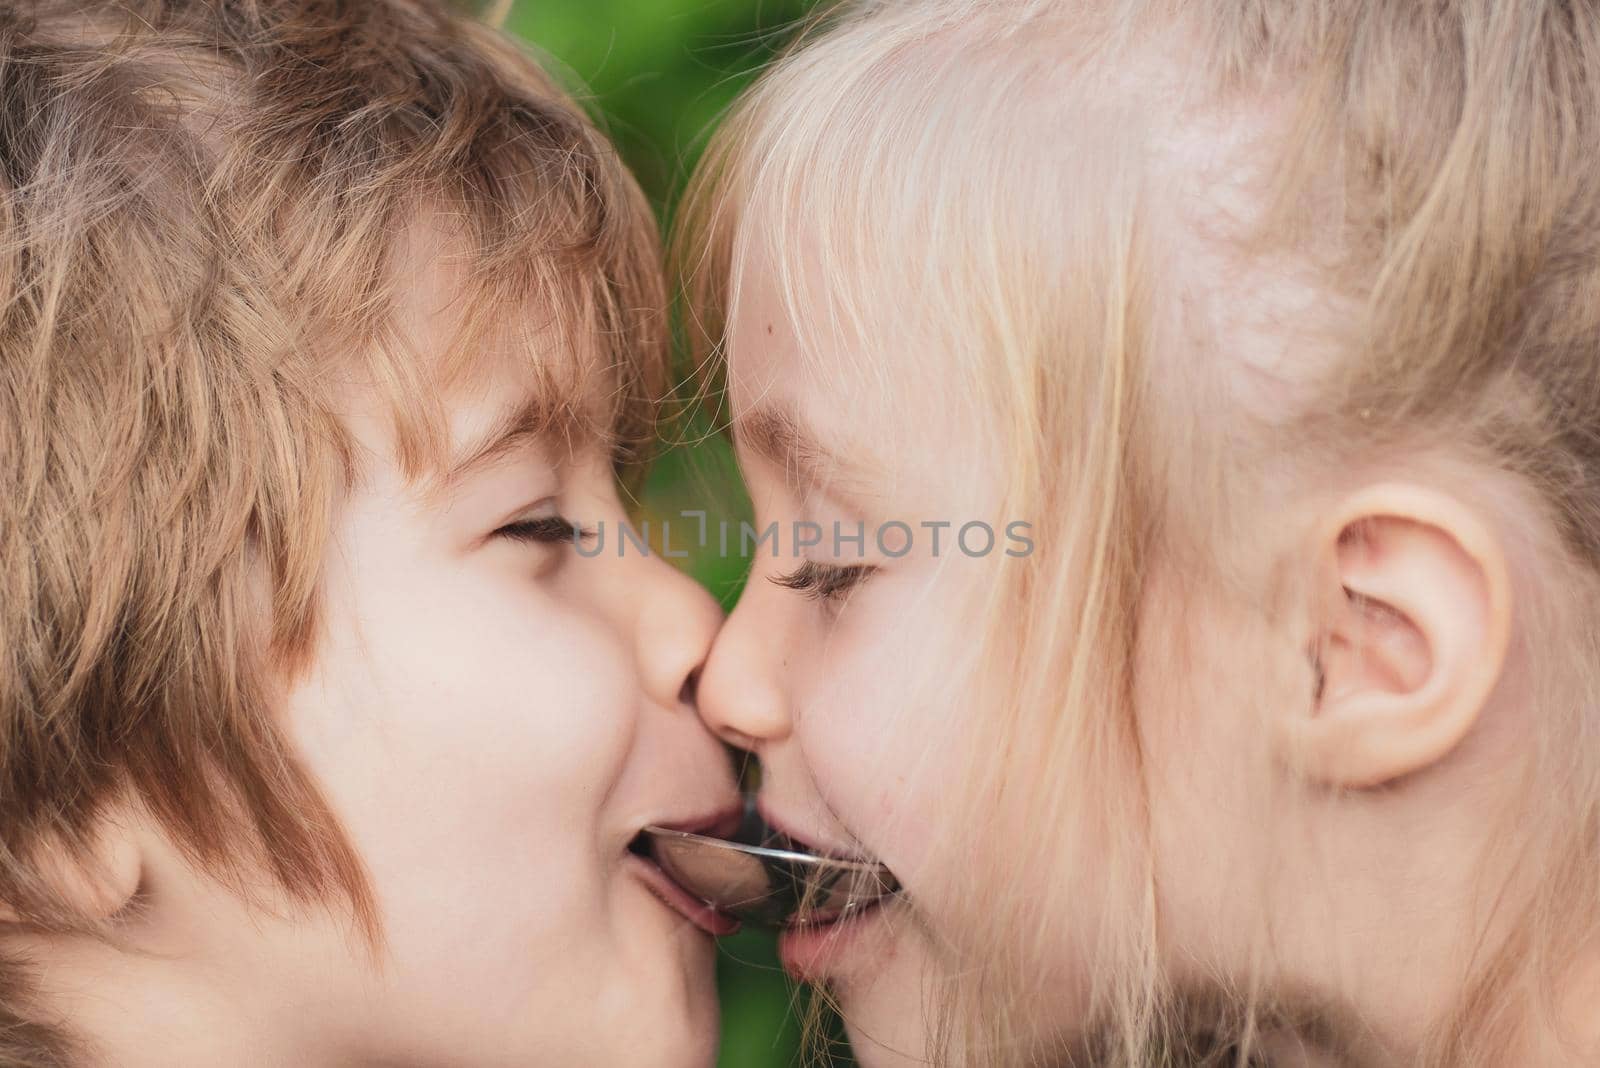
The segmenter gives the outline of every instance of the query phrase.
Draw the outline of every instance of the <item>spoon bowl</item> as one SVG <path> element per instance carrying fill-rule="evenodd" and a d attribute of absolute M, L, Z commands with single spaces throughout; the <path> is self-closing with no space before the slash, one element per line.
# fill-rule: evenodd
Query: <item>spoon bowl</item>
<path fill-rule="evenodd" d="M 751 844 L 650 825 L 641 834 L 644 850 L 667 875 L 701 900 L 741 921 L 760 926 L 779 927 L 829 923 L 893 895 L 900 888 L 889 868 L 879 863 L 839 859 L 806 852 L 781 837 L 762 837 L 762 844 Z"/>

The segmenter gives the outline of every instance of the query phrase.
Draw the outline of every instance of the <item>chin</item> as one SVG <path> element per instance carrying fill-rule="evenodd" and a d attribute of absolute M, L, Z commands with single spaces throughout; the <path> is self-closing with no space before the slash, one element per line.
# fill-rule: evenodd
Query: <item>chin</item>
<path fill-rule="evenodd" d="M 618 1029 L 636 1037 L 630 1049 L 618 1050 L 613 1063 L 648 1068 L 712 1068 L 718 1052 L 720 1013 L 715 974 L 716 950 L 713 938 L 690 925 L 642 889 L 629 896 L 627 915 L 635 951 L 627 955 L 626 972 L 638 992 L 638 1003 L 620 1019 Z"/>
<path fill-rule="evenodd" d="M 620 1005 L 609 1025 L 601 1023 L 599 1030 L 606 1033 L 608 1041 L 597 1049 L 588 1063 L 643 1068 L 714 1068 L 719 1045 L 719 1022 L 715 986 L 709 975 L 692 989 L 684 992 L 676 974 L 640 971 L 629 974 L 636 996 L 630 1005 Z"/>
<path fill-rule="evenodd" d="M 662 1028 L 662 1033 L 677 1036 L 674 1045 L 675 1055 L 662 1058 L 661 1067 L 710 1068 L 715 1063 L 720 1040 L 720 1009 L 715 976 L 715 948 L 710 939 L 695 934 L 693 946 L 684 946 L 681 951 L 686 957 L 684 979 L 683 1011 L 674 1014 L 669 1025 Z"/>
<path fill-rule="evenodd" d="M 930 1064 L 931 1006 L 926 997 L 936 985 L 925 943 L 919 932 L 907 924 L 876 943 L 877 958 L 869 968 L 856 959 L 849 975 L 832 985 L 856 1061 L 863 1068 L 900 1068 Z"/>
<path fill-rule="evenodd" d="M 713 1068 L 717 1056 L 719 1040 L 718 1026 L 719 1018 L 715 1008 L 714 989 L 707 987 L 709 1010 L 698 1006 L 690 1015 L 658 1017 L 654 1025 L 643 1028 L 639 1039 L 631 1049 L 619 1050 L 611 1063 L 648 1068 Z"/>
<path fill-rule="evenodd" d="M 891 1012 L 878 1012 L 852 1005 L 850 998 L 842 998 L 840 1006 L 853 1057 L 860 1068 L 925 1068 L 930 1063 L 926 1030 L 927 1022 L 920 1011 L 913 1011 L 907 1016 L 897 1016 Z"/>

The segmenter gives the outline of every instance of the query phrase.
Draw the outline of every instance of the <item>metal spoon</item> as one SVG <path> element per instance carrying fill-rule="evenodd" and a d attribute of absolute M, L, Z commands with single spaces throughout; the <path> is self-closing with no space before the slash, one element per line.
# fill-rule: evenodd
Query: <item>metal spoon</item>
<path fill-rule="evenodd" d="M 759 834 L 756 844 L 722 839 L 650 825 L 642 830 L 651 859 L 681 886 L 710 905 L 742 921 L 761 926 L 787 926 L 828 923 L 898 892 L 898 883 L 887 867 L 878 863 L 836 859 L 802 851 L 780 836 Z"/>

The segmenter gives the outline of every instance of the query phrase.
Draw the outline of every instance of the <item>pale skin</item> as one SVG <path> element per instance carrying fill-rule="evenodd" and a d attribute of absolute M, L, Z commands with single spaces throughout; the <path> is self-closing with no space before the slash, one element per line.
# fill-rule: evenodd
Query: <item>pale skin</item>
<path fill-rule="evenodd" d="M 1268 984 L 1313 1007 L 1333 1025 L 1333 1038 L 1268 1035 L 1274 1065 L 1404 1064 L 1427 1023 L 1451 1006 L 1480 932 L 1495 931 L 1481 887 L 1527 885 L 1504 857 L 1487 854 L 1487 828 L 1517 797 L 1520 762 L 1538 721 L 1529 703 L 1515 576 L 1535 566 L 1510 533 L 1526 505 L 1507 483 L 1437 450 L 1398 457 L 1262 506 L 1259 518 L 1310 596 L 1280 607 L 1278 628 L 1264 628 L 1259 605 L 1239 605 L 1157 560 L 1145 588 L 1136 678 L 1138 730 L 1146 761 L 1164 971 L 1177 983 L 1247 977 L 1263 926 L 1275 937 Z M 907 1024 L 925 1004 L 925 962 L 961 942 L 960 909 L 925 863 L 939 832 L 941 804 L 960 765 L 962 707 L 943 704 L 925 676 L 969 640 L 957 607 L 986 580 L 981 560 L 876 556 L 869 543 L 865 562 L 878 569 L 830 606 L 768 582 L 796 561 L 758 558 L 748 588 L 720 634 L 700 687 L 702 716 L 718 733 L 762 758 L 765 806 L 795 833 L 832 850 L 876 855 L 899 873 L 911 901 L 865 920 L 807 972 L 837 994 L 860 1062 L 873 1068 L 922 1062 L 921 1028 Z M 768 274 L 739 278 L 740 302 L 730 325 L 729 376 L 734 434 L 758 522 L 978 516 L 1005 466 L 955 408 L 940 409 L 926 346 L 882 346 L 898 393 L 892 405 L 862 410 L 859 395 L 828 387 L 850 377 L 852 349 L 825 350 L 809 371 Z M 1093 963 L 1069 933 L 1093 927 L 1099 912 L 1092 875 L 1067 900 L 1063 943 L 1055 949 L 1064 995 L 1038 1011 L 1039 1032 L 1067 1036 L 1086 1025 L 1069 992 L 1085 988 Z M 1565 1016 L 1579 1065 L 1600 1033 L 1588 1008 Z M 776 409 L 805 432 L 778 456 L 762 426 Z M 866 447 L 851 430 L 868 425 L 907 444 L 891 453 Z M 1293 813 L 1262 801 L 1286 782 L 1307 801 Z M 1269 784 L 1248 773 L 1244 752 L 1265 745 Z M 1218 350 L 1262 344 L 1260 310 L 1249 337 L 1223 338 Z M 1565 976 L 1562 986 L 1577 1005 L 1593 982 Z M 1548 1030 L 1529 1001 L 1524 1028 L 1530 1037 Z M 850 463 L 848 475 L 809 462 L 822 455 Z M 852 566 L 823 548 L 808 553 L 821 562 Z M 1255 710 L 1271 708 L 1265 738 Z"/>
<path fill-rule="evenodd" d="M 385 421 L 355 393 L 349 416 L 364 452 L 365 475 L 340 509 L 325 575 L 326 630 L 310 671 L 293 682 L 282 723 L 367 867 L 381 912 L 383 951 L 373 960 L 340 911 L 294 911 L 266 880 L 252 887 L 267 907 L 255 909 L 187 864 L 159 829 L 129 805 L 104 827 L 100 881 L 61 872 L 62 891 L 111 922 L 125 946 L 6 934 L 38 959 L 44 1004 L 89 1043 L 95 1065 L 500 1065 L 637 1064 L 688 1068 L 712 1063 L 717 1039 L 712 940 L 652 894 L 626 847 L 645 823 L 699 824 L 738 802 L 727 754 L 696 718 L 686 683 L 704 658 L 721 615 L 709 595 L 658 557 L 577 557 L 571 539 L 508 536 L 506 525 L 559 515 L 590 525 L 625 520 L 608 458 L 600 448 L 524 438 L 431 496 L 400 473 Z M 513 355 L 450 401 L 451 432 L 462 452 L 528 399 L 529 377 Z M 436 351 L 448 326 L 449 281 L 424 243 L 410 253 L 405 319 L 421 352 Z"/>

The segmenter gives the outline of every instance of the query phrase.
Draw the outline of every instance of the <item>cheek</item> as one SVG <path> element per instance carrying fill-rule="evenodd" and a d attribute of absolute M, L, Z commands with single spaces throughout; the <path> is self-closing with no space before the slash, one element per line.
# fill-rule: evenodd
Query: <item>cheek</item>
<path fill-rule="evenodd" d="M 1134 678 L 1140 753 L 1145 763 L 1152 848 L 1167 942 L 1184 958 L 1230 969 L 1249 952 L 1257 922 L 1269 913 L 1271 901 L 1262 895 L 1276 876 L 1295 866 L 1292 843 L 1304 834 L 1303 815 L 1284 805 L 1270 721 L 1285 693 L 1275 679 L 1282 673 L 1259 653 L 1265 634 L 1250 611 L 1215 602 L 1195 606 L 1178 598 L 1182 580 L 1158 563 L 1147 576 Z M 1322 887 L 1314 884 L 1299 889 L 1294 899 L 1308 902 Z"/>
<path fill-rule="evenodd" d="M 952 780 L 959 772 L 966 707 L 951 696 L 960 689 L 949 675 L 949 658 L 929 654 L 954 639 L 942 623 L 953 616 L 930 607 L 926 598 L 912 604 L 889 584 L 849 607 L 833 631 L 820 639 L 814 656 L 808 657 L 806 699 L 798 710 L 796 733 L 819 793 L 860 840 L 892 866 L 904 881 L 912 882 L 931 857 Z"/>
<path fill-rule="evenodd" d="M 534 883 L 589 885 L 600 801 L 618 776 L 636 725 L 629 665 L 604 627 L 554 603 L 532 581 L 483 568 L 413 566 L 403 577 L 370 570 L 350 576 L 349 596 L 331 606 L 330 635 L 312 681 L 297 690 L 291 703 L 299 742 L 380 884 L 381 891 L 469 877 L 481 899 L 521 894 Z"/>

